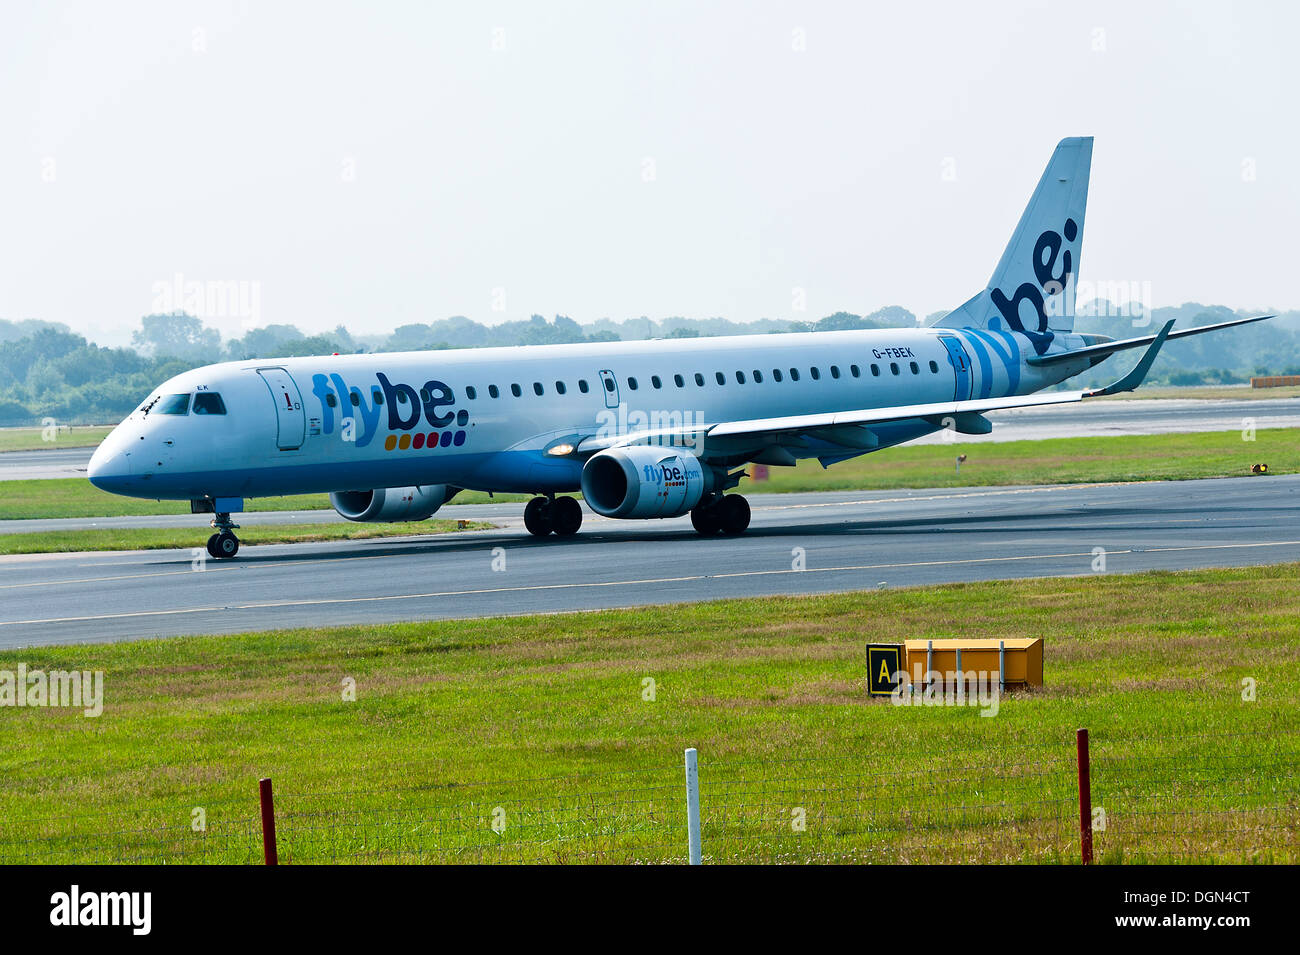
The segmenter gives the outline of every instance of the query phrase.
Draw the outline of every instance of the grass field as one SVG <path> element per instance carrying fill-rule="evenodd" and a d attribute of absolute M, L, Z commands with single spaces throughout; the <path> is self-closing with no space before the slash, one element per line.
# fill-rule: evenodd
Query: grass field
<path fill-rule="evenodd" d="M 192 528 L 116 528 L 12 534 L 0 534 L 0 555 L 156 549 L 195 548 L 204 546 L 209 532 L 201 523 Z M 251 525 L 239 528 L 238 537 L 242 544 L 294 543 L 333 540 L 353 540 L 386 537 L 435 535 L 465 530 L 490 529 L 494 524 L 469 521 L 463 529 L 455 519 L 436 519 L 427 521 L 384 524 L 317 523 L 267 525 Z"/>
<path fill-rule="evenodd" d="M 1152 386 L 1103 398 L 1098 400 L 1186 399 L 1201 400 L 1249 400 L 1295 398 L 1300 397 L 1300 386 L 1292 386 L 1265 388 L 1253 388 L 1249 386 L 1215 385 L 1198 386 Z"/>
<path fill-rule="evenodd" d="M 89 425 L 91 426 L 66 426 L 49 429 L 39 428 L 0 428 L 0 452 L 23 450 L 35 450 L 51 448 L 67 448 L 96 447 L 111 430 L 112 426 Z"/>
<path fill-rule="evenodd" d="M 770 468 L 768 481 L 742 481 L 742 489 L 749 493 L 1028 484 L 1190 479 L 1249 475 L 1251 464 L 1265 461 L 1274 475 L 1300 471 L 1300 432 L 1293 429 L 1257 430 L 1254 441 L 1244 441 L 1240 431 L 1191 434 L 1073 438 L 998 443 L 974 442 L 891 448 L 824 469 L 815 461 L 805 461 L 793 468 Z M 77 478 L 4 482 L 0 499 L 0 520 L 175 514 L 189 513 L 189 502 L 139 500 L 108 494 Z M 248 511 L 329 509 L 328 495 L 318 494 L 249 500 Z M 454 513 L 454 504 L 526 501 L 526 495 L 489 495 L 464 491 L 443 514 Z M 957 454 L 969 456 L 958 474 L 954 465 Z"/>
<path fill-rule="evenodd" d="M 1101 861 L 1219 860 L 1296 861 L 1300 824 L 1296 767 L 1300 760 L 1300 565 L 1279 567 L 1005 582 L 559 615 L 266 633 L 0 652 L 0 667 L 103 669 L 105 709 L 97 719 L 64 709 L 0 709 L 0 861 L 85 859 L 256 860 L 256 779 L 274 778 L 282 853 L 289 861 L 402 859 L 677 860 L 684 854 L 682 750 L 699 747 L 706 859 L 1075 861 L 1073 731 L 1086 725 L 1094 738 L 1094 805 L 1105 807 L 1111 824 L 1097 839 Z M 994 718 L 965 707 L 896 707 L 865 694 L 863 643 L 959 636 L 1044 638 L 1046 687 L 1004 697 Z M 1242 699 L 1242 679 L 1257 680 L 1257 700 Z M 206 814 L 206 833 L 191 829 L 196 808 Z M 794 832 L 789 820 L 806 809 L 806 831 Z M 355 701 L 343 699 L 348 679 L 355 681 Z"/>

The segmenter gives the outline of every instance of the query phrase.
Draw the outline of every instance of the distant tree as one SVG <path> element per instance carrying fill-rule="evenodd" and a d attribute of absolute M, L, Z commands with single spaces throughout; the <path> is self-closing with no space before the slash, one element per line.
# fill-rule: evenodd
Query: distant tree
<path fill-rule="evenodd" d="M 140 329 L 133 333 L 132 341 L 135 346 L 156 357 L 172 357 L 188 359 L 198 362 L 215 360 L 220 353 L 220 334 L 214 329 L 205 328 L 199 319 L 183 312 L 143 315 Z"/>
<path fill-rule="evenodd" d="M 916 327 L 916 318 L 915 314 L 900 306 L 893 305 L 884 307 L 866 316 L 866 320 L 875 323 L 874 327 L 889 328 L 909 328 Z"/>
<path fill-rule="evenodd" d="M 671 330 L 665 337 L 671 339 L 699 338 L 701 335 L 700 330 L 682 327 L 678 327 Z"/>

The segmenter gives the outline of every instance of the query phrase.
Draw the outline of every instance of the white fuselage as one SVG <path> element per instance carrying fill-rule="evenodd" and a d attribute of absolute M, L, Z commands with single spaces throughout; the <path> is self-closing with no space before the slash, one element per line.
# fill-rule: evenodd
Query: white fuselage
<path fill-rule="evenodd" d="M 1002 331 L 930 328 L 769 335 L 331 356 L 225 363 L 196 368 L 164 383 L 104 441 L 91 463 L 90 479 L 108 491 L 146 498 L 213 499 L 440 484 L 492 491 L 550 493 L 577 490 L 582 461 L 548 456 L 544 450 L 568 439 L 664 427 L 1032 393 L 1081 372 L 1087 361 L 1036 369 L 1023 361 L 1033 350 L 1023 335 Z M 937 430 L 934 422 L 915 418 L 877 428 L 881 448 Z M 840 460 L 844 450 L 811 442 L 795 456 Z"/>

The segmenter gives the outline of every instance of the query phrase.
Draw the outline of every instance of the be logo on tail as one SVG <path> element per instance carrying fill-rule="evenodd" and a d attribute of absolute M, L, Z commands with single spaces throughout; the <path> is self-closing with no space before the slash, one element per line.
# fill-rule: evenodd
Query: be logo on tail
<path fill-rule="evenodd" d="M 1067 218 L 1063 230 L 1064 235 L 1053 230 L 1047 230 L 1041 233 L 1035 243 L 1032 264 L 1036 282 L 1023 282 L 1009 299 L 1000 288 L 991 290 L 991 299 L 1010 328 L 1025 335 L 1032 343 L 1036 353 L 1041 355 L 1046 352 L 1054 336 L 1048 325 L 1048 306 L 1053 298 L 1064 293 L 1074 274 L 1072 251 L 1064 245 L 1074 242 L 1078 236 L 1078 226 L 1073 218 Z M 1020 313 L 1021 304 L 1028 301 L 1034 311 L 1033 328 L 1026 328 Z"/>

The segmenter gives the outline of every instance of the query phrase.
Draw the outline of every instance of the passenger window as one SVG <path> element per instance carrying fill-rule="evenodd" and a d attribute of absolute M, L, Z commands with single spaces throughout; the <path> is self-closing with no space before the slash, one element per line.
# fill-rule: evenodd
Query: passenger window
<path fill-rule="evenodd" d="M 696 372 L 694 376 L 695 381 L 698 386 L 703 387 L 705 383 L 704 376 L 700 373 Z"/>
<path fill-rule="evenodd" d="M 931 373 L 936 374 L 939 372 L 939 366 L 935 361 L 931 360 L 929 363 L 929 366 Z"/>
<path fill-rule="evenodd" d="M 860 367 L 853 363 L 850 367 L 851 375 L 855 378 L 860 377 L 861 373 Z"/>
<path fill-rule="evenodd" d="M 353 407 L 360 407 L 360 393 L 354 389 L 349 392 L 350 403 L 351 403 Z"/>
<path fill-rule="evenodd" d="M 800 380 L 799 372 L 797 368 L 791 368 L 789 371 L 791 381 L 796 382 Z"/>
<path fill-rule="evenodd" d="M 627 381 L 629 389 L 634 391 L 638 389 L 638 380 L 634 377 L 629 377 Z"/>
<path fill-rule="evenodd" d="M 918 364 L 914 361 L 910 363 L 910 368 L 911 372 L 915 375 L 921 373 Z"/>
<path fill-rule="evenodd" d="M 725 375 L 721 372 L 715 372 L 715 379 L 719 385 L 724 385 L 726 381 Z"/>
<path fill-rule="evenodd" d="M 656 375 L 651 376 L 651 381 L 653 388 L 658 389 L 662 388 L 662 383 L 660 377 Z"/>
<path fill-rule="evenodd" d="M 680 388 L 684 387 L 684 381 L 683 376 L 679 374 L 674 374 L 674 382 L 677 387 Z"/>
<path fill-rule="evenodd" d="M 840 369 L 835 365 L 831 365 L 830 368 L 831 375 L 833 379 L 840 379 Z"/>
<path fill-rule="evenodd" d="M 578 384 L 580 392 L 586 394 L 589 390 L 588 382 L 584 379 L 579 379 Z"/>
<path fill-rule="evenodd" d="M 466 395 L 468 399 L 472 400 L 476 400 L 477 396 L 476 388 L 473 386 L 466 386 Z"/>
<path fill-rule="evenodd" d="M 615 383 L 612 377 L 608 377 L 603 379 L 605 390 L 611 393 L 615 391 Z"/>
<path fill-rule="evenodd" d="M 897 363 L 891 362 L 890 367 L 891 373 L 896 376 L 900 374 L 900 369 Z"/>
<path fill-rule="evenodd" d="M 223 400 L 219 394 L 214 392 L 200 392 L 195 395 L 193 406 L 193 414 L 225 415 L 227 413 Z"/>
<path fill-rule="evenodd" d="M 557 380 L 555 383 L 555 389 L 558 395 L 562 395 L 566 394 L 566 387 L 563 381 Z"/>
<path fill-rule="evenodd" d="M 783 381 L 782 372 L 778 369 L 773 369 L 773 378 L 775 382 L 779 383 Z"/>
<path fill-rule="evenodd" d="M 422 403 L 426 404 L 430 402 L 431 396 L 427 388 L 421 387 L 419 391 L 419 396 Z M 357 405 L 359 402 L 357 397 L 354 392 L 353 404 Z M 403 392 L 399 392 L 401 395 Z"/>
<path fill-rule="evenodd" d="M 153 409 L 153 413 L 163 415 L 188 415 L 190 398 L 189 394 L 168 395 L 161 399 Z"/>
<path fill-rule="evenodd" d="M 813 380 L 820 380 L 820 369 L 814 366 L 810 368 L 810 373 Z"/>
<path fill-rule="evenodd" d="M 510 387 L 512 393 L 514 397 L 521 397 L 522 393 L 521 386 L 517 383 L 512 383 Z"/>
<path fill-rule="evenodd" d="M 746 383 L 745 375 L 743 371 L 737 370 L 735 373 L 737 383 L 742 385 Z"/>
<path fill-rule="evenodd" d="M 544 386 L 539 382 L 533 382 L 533 390 L 537 396 L 542 396 L 544 392 Z"/>
<path fill-rule="evenodd" d="M 488 392 L 490 397 L 495 399 L 500 397 L 500 393 L 498 387 L 494 384 L 488 386 Z"/>
<path fill-rule="evenodd" d="M 871 367 L 871 372 L 874 378 L 880 376 L 880 369 L 878 365 L 873 363 L 870 367 Z"/>
<path fill-rule="evenodd" d="M 753 371 L 753 381 L 756 383 L 761 384 L 763 381 L 761 370 L 755 369 Z"/>
<path fill-rule="evenodd" d="M 382 389 L 377 386 L 372 386 L 372 399 L 374 404 L 378 405 L 382 405 L 384 400 Z"/>

